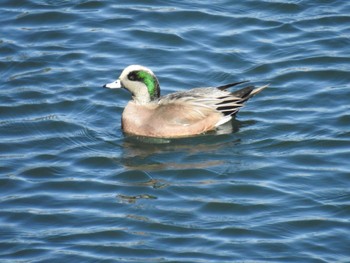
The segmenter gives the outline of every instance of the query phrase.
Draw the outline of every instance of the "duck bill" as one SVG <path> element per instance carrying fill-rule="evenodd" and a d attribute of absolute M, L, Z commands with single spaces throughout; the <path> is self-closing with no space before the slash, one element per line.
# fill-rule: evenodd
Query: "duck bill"
<path fill-rule="evenodd" d="M 106 84 L 102 87 L 107 88 L 113 89 L 122 88 L 122 87 L 121 83 L 119 79 L 116 80 L 116 81 Z"/>

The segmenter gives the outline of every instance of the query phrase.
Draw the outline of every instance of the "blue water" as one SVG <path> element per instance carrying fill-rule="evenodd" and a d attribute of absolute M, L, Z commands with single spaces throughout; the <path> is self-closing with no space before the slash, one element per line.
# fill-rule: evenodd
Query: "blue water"
<path fill-rule="evenodd" d="M 341 0 L 291 1 L 274 0 L 218 1 L 82 1 L 2 0 L 0 10 L 0 254 L 0 262 L 350 262 L 350 2 Z M 140 64 L 151 68 L 159 79 L 163 94 L 200 86 L 212 86 L 246 80 L 257 86 L 270 83 L 270 87 L 249 101 L 232 123 L 233 131 L 227 134 L 210 134 L 188 138 L 157 142 L 125 136 L 120 128 L 120 116 L 130 96 L 125 90 L 103 90 L 102 85 L 116 79 L 123 68 L 131 64 Z"/>

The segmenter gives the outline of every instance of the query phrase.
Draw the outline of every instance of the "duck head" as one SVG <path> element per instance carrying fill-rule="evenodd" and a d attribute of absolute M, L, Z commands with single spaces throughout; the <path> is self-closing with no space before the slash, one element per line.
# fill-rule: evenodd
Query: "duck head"
<path fill-rule="evenodd" d="M 116 81 L 107 84 L 102 87 L 113 89 L 118 88 L 124 88 L 130 91 L 132 95 L 135 102 L 139 104 L 145 104 L 158 99 L 160 96 L 160 89 L 158 80 L 153 72 L 149 69 L 143 66 L 137 65 L 131 65 L 124 69 L 119 77 Z"/>

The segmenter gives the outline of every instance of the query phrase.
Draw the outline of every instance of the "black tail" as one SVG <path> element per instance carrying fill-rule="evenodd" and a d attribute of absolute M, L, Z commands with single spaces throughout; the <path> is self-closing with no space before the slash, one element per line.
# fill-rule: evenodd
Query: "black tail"
<path fill-rule="evenodd" d="M 247 80 L 245 81 L 238 82 L 227 84 L 222 86 L 216 87 L 217 89 L 221 90 L 225 90 L 229 88 L 240 84 L 250 82 Z"/>
<path fill-rule="evenodd" d="M 222 101 L 216 104 L 219 107 L 215 108 L 226 116 L 228 115 L 232 116 L 235 115 L 248 99 L 257 94 L 267 87 L 269 85 L 256 88 L 253 86 L 249 86 L 233 92 L 226 96 L 221 97 L 217 98 L 221 100 Z M 243 81 L 245 82 L 234 83 L 223 86 L 221 86 L 223 90 L 224 89 L 241 83 L 245 83 L 247 81 Z"/>
<path fill-rule="evenodd" d="M 249 96 L 254 89 L 256 87 L 252 86 L 248 86 L 248 87 L 243 88 L 239 90 L 235 91 L 231 93 L 233 96 L 238 97 L 244 99 L 250 98 L 249 97 Z"/>

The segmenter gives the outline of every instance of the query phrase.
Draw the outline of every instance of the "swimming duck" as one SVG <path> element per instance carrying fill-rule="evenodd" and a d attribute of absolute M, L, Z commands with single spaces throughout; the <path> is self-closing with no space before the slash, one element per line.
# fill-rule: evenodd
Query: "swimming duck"
<path fill-rule="evenodd" d="M 104 85 L 103 87 L 112 89 L 119 88 L 124 88 L 131 92 L 132 96 L 132 100 L 128 102 L 122 114 L 122 129 L 129 134 L 141 136 L 163 138 L 183 137 L 201 134 L 215 129 L 219 126 L 229 121 L 235 115 L 248 99 L 262 91 L 268 85 L 257 88 L 250 86 L 241 89 L 234 92 L 227 91 L 227 89 L 236 85 L 246 82 L 246 81 L 232 83 L 216 87 L 196 88 L 185 91 L 176 92 L 161 97 L 159 83 L 157 78 L 151 70 L 143 66 L 137 65 L 130 65 L 124 69 L 118 79 L 114 82 Z"/>

